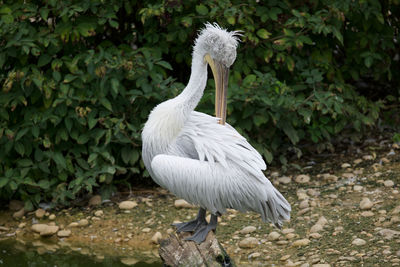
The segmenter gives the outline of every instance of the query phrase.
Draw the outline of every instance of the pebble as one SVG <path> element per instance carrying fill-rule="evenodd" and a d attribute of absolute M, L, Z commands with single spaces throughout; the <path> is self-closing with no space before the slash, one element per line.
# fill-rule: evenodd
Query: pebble
<path fill-rule="evenodd" d="M 255 253 L 251 253 L 248 257 L 249 259 L 256 258 L 260 257 L 261 255 L 261 253 L 257 252 L 253 252 Z"/>
<path fill-rule="evenodd" d="M 27 225 L 26 224 L 25 222 L 21 222 L 18 226 L 18 228 L 23 228 Z"/>
<path fill-rule="evenodd" d="M 63 237 L 69 237 L 71 234 L 71 230 L 61 230 L 57 232 L 57 236 L 62 238 Z"/>
<path fill-rule="evenodd" d="M 361 192 L 363 190 L 363 186 L 359 185 L 354 185 L 353 190 L 357 192 Z"/>
<path fill-rule="evenodd" d="M 363 158 L 365 160 L 372 160 L 375 158 L 371 155 L 364 155 Z"/>
<path fill-rule="evenodd" d="M 348 163 L 343 163 L 341 166 L 341 168 L 348 168 L 352 166 Z"/>
<path fill-rule="evenodd" d="M 76 227 L 80 226 L 79 225 L 77 222 L 74 222 L 70 223 L 67 227 L 71 228 Z"/>
<path fill-rule="evenodd" d="M 318 263 L 320 264 L 313 264 L 312 267 L 331 267 L 331 265 L 329 264 L 324 264 Z"/>
<path fill-rule="evenodd" d="M 45 228 L 49 226 L 45 224 L 34 224 L 31 226 L 31 230 L 37 233 L 39 233 L 45 229 Z"/>
<path fill-rule="evenodd" d="M 352 162 L 356 165 L 360 164 L 363 160 L 359 158 L 360 159 L 356 159 Z"/>
<path fill-rule="evenodd" d="M 49 216 L 49 220 L 55 220 L 56 216 L 55 214 L 52 214 Z"/>
<path fill-rule="evenodd" d="M 91 206 L 97 206 L 101 205 L 102 201 L 101 196 L 99 195 L 94 195 L 96 196 L 92 196 L 89 200 L 88 205 Z"/>
<path fill-rule="evenodd" d="M 328 223 L 327 219 L 323 216 L 321 216 L 318 220 L 316 224 L 319 224 L 323 226 L 326 224 L 328 224 Z"/>
<path fill-rule="evenodd" d="M 308 183 L 310 181 L 310 177 L 309 175 L 301 174 L 302 175 L 298 175 L 295 179 L 296 182 L 301 184 Z"/>
<path fill-rule="evenodd" d="M 371 211 L 363 211 L 361 214 L 362 217 L 370 217 L 374 216 L 374 213 Z"/>
<path fill-rule="evenodd" d="M 301 209 L 308 208 L 309 206 L 309 202 L 306 198 L 305 200 L 301 201 L 299 205 L 300 210 Z"/>
<path fill-rule="evenodd" d="M 169 228 L 168 228 L 166 232 L 168 233 L 166 234 L 171 234 L 175 231 L 173 229 Z"/>
<path fill-rule="evenodd" d="M 391 240 L 394 236 L 400 236 L 400 231 L 397 231 L 389 229 L 382 229 L 378 232 L 382 237 L 383 235 L 383 238 L 387 240 Z"/>
<path fill-rule="evenodd" d="M 0 231 L 9 231 L 10 229 L 10 228 L 2 226 L 0 226 Z"/>
<path fill-rule="evenodd" d="M 186 201 L 187 200 L 181 199 L 176 200 L 174 202 L 174 206 L 177 208 L 193 208 L 196 206 L 194 206 Z"/>
<path fill-rule="evenodd" d="M 78 225 L 81 227 L 87 226 L 89 223 L 90 222 L 86 219 L 82 219 L 78 221 Z"/>
<path fill-rule="evenodd" d="M 273 241 L 278 240 L 280 237 L 281 236 L 278 232 L 274 231 L 272 232 L 270 232 L 268 236 L 268 240 Z"/>
<path fill-rule="evenodd" d="M 119 203 L 119 208 L 123 210 L 129 210 L 134 208 L 138 205 L 136 201 L 121 201 L 123 202 Z"/>
<path fill-rule="evenodd" d="M 363 198 L 360 203 L 360 209 L 364 210 L 371 209 L 374 204 L 369 198 Z"/>
<path fill-rule="evenodd" d="M 284 234 L 294 233 L 295 231 L 295 229 L 291 228 L 285 228 L 287 229 L 283 229 L 282 232 Z"/>
<path fill-rule="evenodd" d="M 313 225 L 310 230 L 310 233 L 316 233 L 323 230 L 323 226 L 322 225 L 317 223 L 318 224 Z"/>
<path fill-rule="evenodd" d="M 366 244 L 367 242 L 365 240 L 358 238 L 357 238 L 353 240 L 352 243 L 354 245 L 358 246 L 362 246 Z"/>
<path fill-rule="evenodd" d="M 56 233 L 59 229 L 59 227 L 57 226 L 52 226 L 45 224 L 35 224 L 31 226 L 32 231 L 33 231 L 40 234 L 40 236 L 50 236 Z"/>
<path fill-rule="evenodd" d="M 344 173 L 341 175 L 343 178 L 350 179 L 352 178 L 355 177 L 355 174 L 353 173 Z"/>
<path fill-rule="evenodd" d="M 286 184 L 292 183 L 291 182 L 291 178 L 287 176 L 283 176 L 279 178 L 278 179 L 279 183 Z"/>
<path fill-rule="evenodd" d="M 322 235 L 316 232 L 314 233 L 310 233 L 309 237 L 311 238 L 318 239 L 322 237 Z"/>
<path fill-rule="evenodd" d="M 248 234 L 253 232 L 256 231 L 256 227 L 252 226 L 249 226 L 245 227 L 241 230 L 240 231 L 241 234 Z"/>
<path fill-rule="evenodd" d="M 39 208 L 39 209 L 36 210 L 35 213 L 36 218 L 40 218 L 39 219 L 43 218 L 46 212 L 44 209 Z"/>
<path fill-rule="evenodd" d="M 246 238 L 245 238 L 238 243 L 240 244 L 238 244 L 240 248 L 252 248 L 256 247 L 259 243 L 258 239 L 254 237 L 248 237 Z"/>
<path fill-rule="evenodd" d="M 142 232 L 147 233 L 149 233 L 151 230 L 151 228 L 146 228 L 148 227 L 144 228 L 143 227 Z"/>
<path fill-rule="evenodd" d="M 310 240 L 306 238 L 304 239 L 297 240 L 292 243 L 292 246 L 296 247 L 307 246 L 310 242 Z"/>
<path fill-rule="evenodd" d="M 13 218 L 18 219 L 23 217 L 25 213 L 25 212 L 24 208 L 22 208 L 18 211 L 13 213 Z"/>
<path fill-rule="evenodd" d="M 158 244 L 162 238 L 162 234 L 160 232 L 156 232 L 151 239 L 151 242 L 155 244 Z"/>
<path fill-rule="evenodd" d="M 284 261 L 288 260 L 291 256 L 292 255 L 285 255 L 281 257 L 280 260 L 280 261 Z"/>
<path fill-rule="evenodd" d="M 385 180 L 383 184 L 384 184 L 385 187 L 393 187 L 394 186 L 394 182 L 391 180 Z"/>
<path fill-rule="evenodd" d="M 93 214 L 97 217 L 102 217 L 104 214 L 102 210 L 98 210 Z"/>

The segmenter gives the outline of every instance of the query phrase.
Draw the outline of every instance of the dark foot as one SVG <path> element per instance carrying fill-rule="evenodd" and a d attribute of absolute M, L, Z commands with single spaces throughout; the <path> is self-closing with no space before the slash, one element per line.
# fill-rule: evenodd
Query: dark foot
<path fill-rule="evenodd" d="M 217 226 L 217 216 L 212 214 L 211 216 L 210 223 L 206 225 L 201 226 L 201 228 L 197 229 L 195 233 L 191 236 L 187 238 L 184 239 L 186 240 L 193 241 L 199 244 L 205 241 L 205 240 L 207 236 L 210 231 L 215 231 Z"/>
<path fill-rule="evenodd" d="M 205 225 L 207 225 L 206 221 L 201 221 L 197 219 L 187 222 L 173 224 L 171 224 L 177 228 L 177 232 L 192 232 L 200 228 Z"/>
<path fill-rule="evenodd" d="M 172 224 L 173 226 L 177 227 L 177 232 L 191 232 L 195 231 L 200 228 L 207 224 L 206 219 L 205 221 L 206 210 L 202 208 L 200 208 L 196 219 L 188 222 Z"/>

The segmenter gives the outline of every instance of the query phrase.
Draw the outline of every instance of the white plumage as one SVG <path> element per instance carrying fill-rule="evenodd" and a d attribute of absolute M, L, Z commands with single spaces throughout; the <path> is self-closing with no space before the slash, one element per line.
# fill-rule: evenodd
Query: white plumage
<path fill-rule="evenodd" d="M 265 176 L 262 171 L 266 169 L 266 165 L 261 156 L 235 129 L 228 124 L 221 125 L 218 118 L 194 111 L 203 94 L 207 79 L 207 63 L 204 59 L 205 55 L 210 54 L 211 58 L 221 63 L 228 68 L 232 65 L 236 57 L 237 37 L 237 32 L 228 32 L 217 25 L 206 24 L 206 28 L 202 30 L 194 45 L 191 74 L 188 84 L 180 95 L 156 106 L 151 113 L 142 133 L 143 146 L 142 155 L 145 166 L 154 180 L 161 186 L 169 190 L 177 196 L 185 199 L 189 202 L 208 210 L 215 215 L 223 214 L 227 208 L 232 208 L 242 211 L 254 211 L 260 213 L 263 221 L 269 221 L 280 227 L 283 220 L 289 220 L 291 207 L 284 197 L 279 193 Z M 200 239 L 192 240 L 203 242 Z"/>

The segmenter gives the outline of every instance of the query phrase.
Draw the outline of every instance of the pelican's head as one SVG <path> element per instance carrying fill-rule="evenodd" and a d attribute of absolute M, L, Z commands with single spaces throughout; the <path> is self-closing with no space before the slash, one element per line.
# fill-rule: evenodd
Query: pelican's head
<path fill-rule="evenodd" d="M 220 123 L 224 125 L 226 118 L 226 103 L 229 67 L 232 65 L 236 58 L 236 49 L 238 44 L 240 33 L 236 31 L 228 32 L 227 30 L 223 29 L 216 23 L 213 24 L 207 23 L 205 28 L 201 31 L 195 43 L 194 54 L 204 57 L 205 62 L 209 64 L 212 70 L 215 82 L 216 91 L 215 106 L 216 117 L 221 118 Z"/>
<path fill-rule="evenodd" d="M 194 53 L 198 53 L 202 56 L 206 56 L 208 54 L 211 58 L 213 60 L 223 64 L 224 66 L 228 68 L 232 65 L 236 58 L 236 51 L 239 39 L 240 33 L 237 31 L 228 32 L 227 30 L 221 28 L 218 24 L 214 23 L 215 24 L 205 23 L 205 28 L 201 30 L 199 35 L 195 42 Z"/>

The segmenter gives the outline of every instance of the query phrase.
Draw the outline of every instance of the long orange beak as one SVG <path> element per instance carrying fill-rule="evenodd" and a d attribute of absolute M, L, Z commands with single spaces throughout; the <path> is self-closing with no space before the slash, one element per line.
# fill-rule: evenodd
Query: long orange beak
<path fill-rule="evenodd" d="M 213 59 L 211 57 L 209 54 L 206 54 L 205 59 L 210 66 L 214 77 L 215 83 L 216 92 L 215 99 L 215 109 L 216 117 L 220 118 L 219 124 L 225 124 L 226 120 L 227 96 L 227 92 L 229 73 L 229 69 L 220 62 Z"/>

